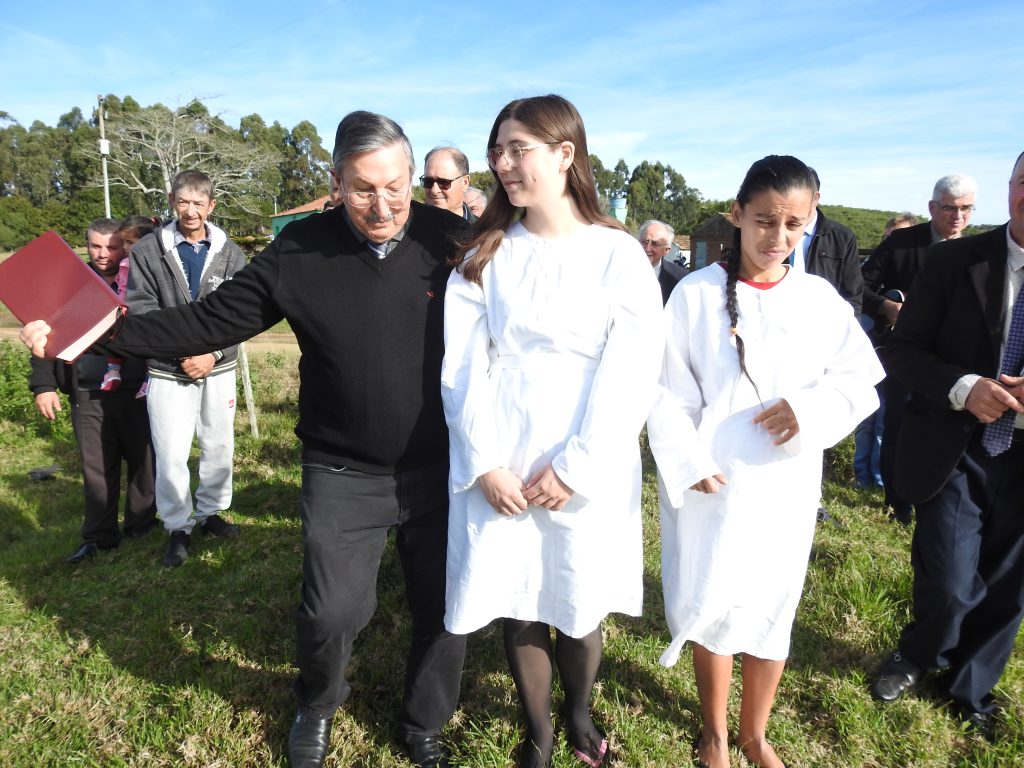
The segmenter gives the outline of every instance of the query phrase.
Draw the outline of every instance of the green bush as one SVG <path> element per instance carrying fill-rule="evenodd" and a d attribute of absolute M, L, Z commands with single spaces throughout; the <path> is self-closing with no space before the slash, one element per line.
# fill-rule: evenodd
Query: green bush
<path fill-rule="evenodd" d="M 16 196 L 0 197 L 0 250 L 13 250 L 19 248 L 45 230 L 45 222 L 42 213 L 33 206 L 27 198 Z"/>
<path fill-rule="evenodd" d="M 63 405 L 68 416 L 51 422 L 41 417 L 36 411 L 32 394 L 28 387 L 28 379 L 30 368 L 28 351 L 20 344 L 5 340 L 0 343 L 0 424 L 4 424 L 3 437 L 8 438 L 14 433 L 14 439 L 28 429 L 42 437 L 52 437 L 62 440 L 71 440 L 70 412 Z"/>

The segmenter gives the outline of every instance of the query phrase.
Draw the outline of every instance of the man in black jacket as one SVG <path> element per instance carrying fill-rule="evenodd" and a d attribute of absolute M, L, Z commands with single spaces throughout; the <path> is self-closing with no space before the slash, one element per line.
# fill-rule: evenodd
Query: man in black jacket
<path fill-rule="evenodd" d="M 37 410 L 47 419 L 54 420 L 61 408 L 58 390 L 68 395 L 72 422 L 81 461 L 84 498 L 84 518 L 81 530 L 82 545 L 66 559 L 70 563 L 77 563 L 96 555 L 98 551 L 118 547 L 122 535 L 118 522 L 122 461 L 127 465 L 123 536 L 131 538 L 143 535 L 157 524 L 154 491 L 154 461 L 146 402 L 136 396 L 147 374 L 144 360 L 129 359 L 117 362 L 119 377 L 115 379 L 107 375 L 110 364 L 106 355 L 85 354 L 72 364 L 32 357 L 29 383 Z M 92 221 L 86 233 L 89 264 L 106 282 L 113 284 L 121 261 L 126 257 L 118 231 L 120 224 L 112 219 L 101 218 Z"/>
<path fill-rule="evenodd" d="M 853 306 L 855 315 L 859 316 L 861 311 L 863 280 L 861 273 L 858 246 L 855 234 L 848 228 L 827 218 L 817 204 L 820 199 L 820 182 L 816 171 L 811 169 L 819 189 L 815 193 L 815 213 L 805 226 L 804 237 L 790 256 L 789 263 L 796 269 L 821 277 L 833 285 L 842 297 Z"/>
<path fill-rule="evenodd" d="M 886 660 L 870 690 L 877 699 L 892 702 L 916 686 L 926 671 L 948 668 L 944 684 L 961 717 L 986 735 L 991 735 L 996 703 L 991 694 L 1011 654 L 1024 611 L 1024 403 L 1024 161 L 1024 153 L 1016 160 L 1009 187 L 1010 224 L 984 234 L 936 244 L 918 273 L 885 354 L 887 369 L 912 392 L 898 439 L 896 490 L 919 509 L 911 559 L 914 568 L 913 621 L 903 629 L 897 650 Z"/>
<path fill-rule="evenodd" d="M 413 626 L 399 729 L 414 765 L 426 768 L 448 765 L 437 737 L 457 705 L 466 638 L 444 630 L 448 497 L 448 433 L 439 390 L 443 351 L 443 302 L 456 240 L 464 233 L 465 222 L 448 212 L 411 201 L 414 154 L 404 131 L 390 118 L 367 112 L 352 112 L 338 125 L 332 174 L 343 206 L 288 224 L 268 248 L 201 302 L 126 318 L 107 347 L 123 355 L 178 358 L 235 345 L 287 318 L 301 348 L 298 434 L 303 450 L 301 505 L 304 550 L 302 598 L 297 614 L 297 678 L 294 689 L 299 705 L 288 740 L 292 768 L 319 768 L 327 754 L 333 714 L 352 692 L 344 674 L 355 638 L 376 611 L 376 575 L 389 530 L 394 528 Z M 42 355 L 48 326 L 26 326 L 26 345 Z"/>
<path fill-rule="evenodd" d="M 670 295 L 675 286 L 686 274 L 686 270 L 675 263 L 665 260 L 665 256 L 671 251 L 674 235 L 674 229 L 666 223 L 655 220 L 648 220 L 641 225 L 638 234 L 638 239 L 654 269 L 662 292 L 663 304 L 667 304 Z"/>
<path fill-rule="evenodd" d="M 969 221 L 975 204 L 977 185 L 970 177 L 959 175 L 946 175 L 936 182 L 929 205 L 931 221 L 895 231 L 878 246 L 863 267 L 864 287 L 864 313 L 874 319 L 873 337 L 878 346 L 884 346 L 889 330 L 895 326 L 902 304 L 896 297 L 909 295 L 910 288 L 933 243 L 959 238 Z M 912 523 L 912 506 L 895 491 L 895 447 L 898 441 L 904 407 L 909 397 L 909 392 L 895 377 L 888 377 L 883 381 L 885 409 L 880 461 L 885 493 L 885 503 L 890 508 L 892 518 L 904 524 Z"/>
<path fill-rule="evenodd" d="M 827 218 L 817 204 L 820 199 L 820 180 L 816 171 L 810 167 L 816 186 L 814 198 L 815 213 L 804 227 L 804 235 L 790 255 L 788 261 L 792 268 L 818 276 L 829 282 L 852 307 L 855 315 L 859 317 L 861 310 L 863 280 L 861 275 L 859 253 L 856 236 L 850 229 Z M 818 520 L 836 523 L 820 501 L 818 511 Z"/>

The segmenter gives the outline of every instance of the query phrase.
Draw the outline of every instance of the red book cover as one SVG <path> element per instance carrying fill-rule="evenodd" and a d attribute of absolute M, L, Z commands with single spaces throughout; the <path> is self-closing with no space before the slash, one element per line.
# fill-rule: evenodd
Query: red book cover
<path fill-rule="evenodd" d="M 52 329 L 46 344 L 46 357 L 73 361 L 106 332 L 125 308 L 124 304 L 101 276 L 85 263 L 63 239 L 52 230 L 30 242 L 0 264 L 0 299 L 22 324 L 43 319 Z"/>

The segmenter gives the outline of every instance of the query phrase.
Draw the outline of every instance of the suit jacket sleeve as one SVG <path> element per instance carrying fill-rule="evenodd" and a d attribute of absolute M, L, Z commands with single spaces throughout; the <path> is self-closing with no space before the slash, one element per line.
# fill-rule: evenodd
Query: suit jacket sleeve
<path fill-rule="evenodd" d="M 33 356 L 29 359 L 31 367 L 28 385 L 34 396 L 47 392 L 56 392 L 59 388 L 57 373 L 57 366 L 63 365 L 62 361 L 42 359 Z"/>
<path fill-rule="evenodd" d="M 939 352 L 941 344 L 948 341 L 955 329 L 947 327 L 955 324 L 951 308 L 955 304 L 953 294 L 957 277 L 952 271 L 952 259 L 929 258 L 917 275 L 901 312 L 893 334 L 885 348 L 886 370 L 909 390 L 922 396 L 933 406 L 940 409 L 950 409 L 949 392 L 963 375 L 977 372 Z"/>
<path fill-rule="evenodd" d="M 890 238 L 886 238 L 874 251 L 862 267 L 863 291 L 862 295 L 863 313 L 875 320 L 885 320 L 879 315 L 884 298 L 879 292 L 880 288 L 886 284 L 888 267 L 893 253 L 892 242 Z"/>

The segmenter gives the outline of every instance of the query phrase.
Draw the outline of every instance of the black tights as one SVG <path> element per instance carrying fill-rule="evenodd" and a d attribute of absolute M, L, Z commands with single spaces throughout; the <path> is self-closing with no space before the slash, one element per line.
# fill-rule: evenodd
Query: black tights
<path fill-rule="evenodd" d="M 602 636 L 600 626 L 582 638 L 573 638 L 556 629 L 556 641 L 552 649 L 550 626 L 544 623 L 504 619 L 504 643 L 507 658 L 526 720 L 527 730 L 526 746 L 533 744 L 540 756 L 539 764 L 544 764 L 553 751 L 554 737 L 551 715 L 552 656 L 557 667 L 565 695 L 564 710 L 565 724 L 570 744 L 593 757 L 597 757 L 602 737 L 590 716 L 590 701 L 602 655 Z"/>

